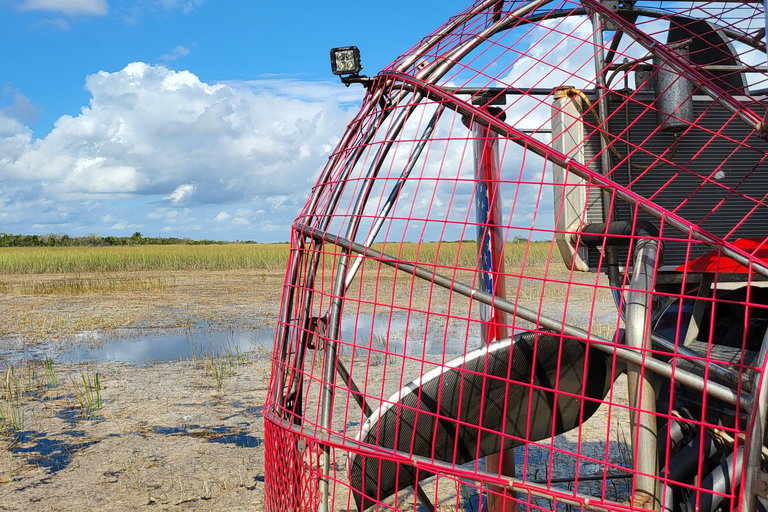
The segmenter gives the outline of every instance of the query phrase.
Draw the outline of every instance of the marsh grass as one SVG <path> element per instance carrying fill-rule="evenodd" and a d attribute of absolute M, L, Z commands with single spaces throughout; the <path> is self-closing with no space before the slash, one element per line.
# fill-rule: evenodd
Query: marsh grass
<path fill-rule="evenodd" d="M 25 393 L 23 376 L 17 374 L 16 370 L 11 364 L 6 373 L 5 384 L 3 392 L 3 399 L 0 403 L 0 432 L 7 435 L 16 435 L 24 429 L 25 418 L 22 404 L 22 399 Z"/>
<path fill-rule="evenodd" d="M 43 362 L 44 367 L 45 371 L 46 384 L 49 389 L 55 389 L 58 385 L 58 378 L 55 371 L 54 361 L 50 356 L 46 356 Z"/>
<path fill-rule="evenodd" d="M 215 245 L 156 245 L 89 247 L 62 247 L 0 248 L 0 274 L 88 273 L 155 270 L 224 270 L 283 269 L 287 263 L 290 249 L 288 244 L 219 244 Z M 474 241 L 455 242 L 389 243 L 374 244 L 372 248 L 407 261 L 414 261 L 428 265 L 473 269 L 477 267 L 477 249 Z M 549 258 L 551 247 L 549 242 L 510 242 L 505 245 L 504 258 L 506 266 L 517 268 L 524 264 L 531 266 L 545 264 Z M 58 283 L 59 288 L 77 290 L 93 286 L 99 292 L 99 287 L 132 286 L 127 284 L 97 282 L 88 284 Z M 333 258 L 341 252 L 338 247 L 328 245 L 322 250 Z M 6 293 L 8 285 L 0 284 L 0 293 Z M 369 260 L 368 265 L 377 265 L 375 261 Z M 38 293 L 47 293 L 44 289 Z"/>
<path fill-rule="evenodd" d="M 102 409 L 101 391 L 102 389 L 100 374 L 96 371 L 92 376 L 84 370 L 80 370 L 80 379 L 82 387 L 77 379 L 72 378 L 72 381 L 76 399 L 80 407 L 80 415 L 86 418 L 91 418 L 98 411 Z"/>
<path fill-rule="evenodd" d="M 42 295 L 57 294 L 72 294 L 139 291 L 160 290 L 176 286 L 175 279 L 145 278 L 98 278 L 94 279 L 82 278 L 74 278 L 43 282 L 21 283 L 21 293 L 26 294 Z"/>
<path fill-rule="evenodd" d="M 472 502 L 472 498 L 464 481 L 460 481 L 460 486 L 461 492 L 459 493 L 459 497 L 460 507 L 462 511 L 467 512 L 475 512 L 474 506 Z"/>
<path fill-rule="evenodd" d="M 234 343 L 230 340 L 224 345 L 217 348 L 215 340 L 212 340 L 210 352 L 206 352 L 193 338 L 191 352 L 192 360 L 198 368 L 204 370 L 205 374 L 213 379 L 213 385 L 220 391 L 223 389 L 228 379 L 236 374 L 236 368 L 247 365 L 253 362 L 253 357 L 242 351 L 238 344 Z"/>
<path fill-rule="evenodd" d="M 284 268 L 289 252 L 288 244 L 224 244 L 220 245 L 156 245 L 89 247 L 56 247 L 0 248 L 0 274 L 88 273 L 159 270 L 223 270 L 246 269 L 273 269 Z"/>
<path fill-rule="evenodd" d="M 213 377 L 217 390 L 222 390 L 227 379 L 229 377 L 233 374 L 231 361 L 228 357 L 224 357 L 220 354 L 212 353 L 208 359 L 206 359 L 205 366 L 207 373 Z"/>

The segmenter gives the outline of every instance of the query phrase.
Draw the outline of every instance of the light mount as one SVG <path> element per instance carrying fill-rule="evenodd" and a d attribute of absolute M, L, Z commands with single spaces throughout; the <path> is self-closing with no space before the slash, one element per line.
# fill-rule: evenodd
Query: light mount
<path fill-rule="evenodd" d="M 332 73 L 340 77 L 341 82 L 348 86 L 353 83 L 361 83 L 367 88 L 370 84 L 372 79 L 358 73 L 363 69 L 360 60 L 360 50 L 355 46 L 336 47 L 330 50 L 330 56 Z"/>

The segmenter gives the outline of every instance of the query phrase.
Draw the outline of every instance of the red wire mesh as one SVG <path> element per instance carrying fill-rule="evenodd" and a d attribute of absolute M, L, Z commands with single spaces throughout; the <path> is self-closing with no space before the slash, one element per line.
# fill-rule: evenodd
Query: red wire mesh
<path fill-rule="evenodd" d="M 372 80 L 362 107 L 328 161 L 294 227 L 265 415 L 267 510 L 609 510 L 727 511 L 766 510 L 764 497 L 765 339 L 768 322 L 767 209 L 765 27 L 763 4 L 734 2 L 509 2 L 480 0 L 406 52 Z"/>

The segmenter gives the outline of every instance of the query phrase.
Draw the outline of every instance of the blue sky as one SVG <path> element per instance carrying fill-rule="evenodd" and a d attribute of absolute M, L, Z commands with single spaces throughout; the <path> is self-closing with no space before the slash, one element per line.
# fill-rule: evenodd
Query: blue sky
<path fill-rule="evenodd" d="M 392 4 L 359 1 L 291 2 L 186 0 L 0 0 L 0 232 L 129 235 L 135 231 L 154 236 L 283 241 L 316 176 L 362 98 L 362 88 L 344 88 L 329 71 L 329 48 L 353 44 L 361 47 L 364 72 L 371 75 L 469 3 L 452 0 L 423 5 L 418 15 L 397 14 Z"/>

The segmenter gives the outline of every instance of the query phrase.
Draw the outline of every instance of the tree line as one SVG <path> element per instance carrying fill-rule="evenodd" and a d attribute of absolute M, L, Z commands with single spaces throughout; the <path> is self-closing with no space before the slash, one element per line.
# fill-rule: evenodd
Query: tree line
<path fill-rule="evenodd" d="M 0 247 L 65 247 L 88 246 L 94 247 L 103 246 L 157 245 L 200 245 L 225 244 L 229 242 L 204 239 L 200 240 L 194 240 L 190 238 L 164 237 L 145 237 L 139 231 L 130 236 L 109 236 L 103 237 L 97 234 L 92 234 L 80 237 L 71 237 L 66 234 L 30 235 L 14 234 L 2 232 L 0 236 Z M 236 243 L 257 243 L 252 241 L 239 241 Z"/>

